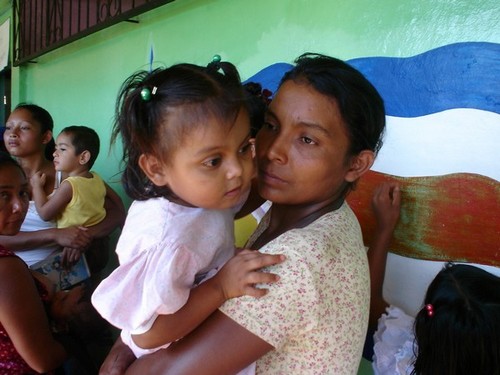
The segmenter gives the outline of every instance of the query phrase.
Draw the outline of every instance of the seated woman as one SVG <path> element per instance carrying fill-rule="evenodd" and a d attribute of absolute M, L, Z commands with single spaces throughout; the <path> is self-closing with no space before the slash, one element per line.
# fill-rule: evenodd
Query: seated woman
<path fill-rule="evenodd" d="M 12 252 L 0 245 L 0 272 L 2 276 L 2 282 L 0 286 L 0 373 L 5 374 L 30 374 L 43 373 L 53 370 L 61 365 L 67 356 L 66 349 L 53 337 L 45 311 L 44 304 L 48 302 L 48 293 L 42 284 L 35 281 L 25 263 Z M 12 236 L 17 233 L 27 211 L 29 198 L 28 185 L 25 174 L 19 165 L 7 154 L 1 153 L 0 158 L 0 233 L 4 236 Z"/>
<path fill-rule="evenodd" d="M 367 258 L 358 221 L 344 199 L 358 179 L 370 168 L 381 145 L 381 137 L 385 127 L 384 105 L 380 95 L 361 73 L 342 61 L 325 56 L 307 54 L 297 59 L 295 67 L 285 75 L 265 117 L 265 122 L 256 139 L 257 178 L 258 192 L 262 198 L 274 202 L 246 246 L 264 253 L 285 254 L 286 261 L 269 269 L 280 276 L 280 281 L 269 286 L 269 293 L 261 299 L 242 297 L 227 302 L 194 331 L 168 348 L 135 361 L 127 371 L 131 374 L 191 374 L 236 373 L 256 360 L 256 374 L 356 374 L 359 364 L 368 321 L 370 284 Z M 134 358 L 118 340 L 100 371 L 105 374 L 122 373 Z"/>
<path fill-rule="evenodd" d="M 122 201 L 112 189 L 107 186 L 107 195 L 105 203 L 106 213 L 105 219 L 98 224 L 87 228 L 78 227 L 56 228 L 55 222 L 42 220 L 37 212 L 33 201 L 31 201 L 26 218 L 21 228 L 21 232 L 15 236 L 0 236 L 1 242 L 24 260 L 29 266 L 44 259 L 56 250 L 67 249 L 65 253 L 70 253 L 70 249 L 76 249 L 81 252 L 85 250 L 91 273 L 99 272 L 105 265 L 107 261 L 108 251 L 105 245 L 107 236 L 115 229 L 123 224 L 125 217 L 125 211 Z M 45 192 L 47 196 L 52 193 L 56 184 L 56 174 L 52 160 L 52 154 L 54 150 L 54 141 L 52 136 L 53 122 L 51 115 L 44 109 L 34 104 L 21 104 L 16 107 L 7 120 L 3 139 L 8 152 L 19 162 L 28 178 L 36 172 L 40 172 L 46 174 Z"/>

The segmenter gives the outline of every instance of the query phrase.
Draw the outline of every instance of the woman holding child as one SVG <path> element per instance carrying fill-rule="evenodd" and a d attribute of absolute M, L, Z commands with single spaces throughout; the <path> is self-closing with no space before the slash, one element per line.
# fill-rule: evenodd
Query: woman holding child
<path fill-rule="evenodd" d="M 256 374 L 356 374 L 368 324 L 370 287 L 368 264 L 358 221 L 345 201 L 346 196 L 356 182 L 371 166 L 380 147 L 385 124 L 383 101 L 372 85 L 356 70 L 340 60 L 320 55 L 305 55 L 297 59 L 295 67 L 285 75 L 265 117 L 265 122 L 256 139 L 256 155 L 258 171 L 258 192 L 262 198 L 274 203 L 246 246 L 264 253 L 285 255 L 286 261 L 268 269 L 280 277 L 280 281 L 269 286 L 269 294 L 259 299 L 246 296 L 229 300 L 194 331 L 169 347 L 135 361 L 126 372 L 132 374 L 235 374 L 256 360 Z M 101 370 L 105 374 L 123 373 L 134 357 L 118 340 Z"/>
<path fill-rule="evenodd" d="M 61 248 L 78 249 L 81 253 L 87 249 L 93 240 L 102 239 L 110 234 L 114 229 L 123 224 L 125 212 L 121 199 L 111 189 L 107 189 L 107 193 L 105 205 L 106 211 L 106 218 L 98 224 L 87 228 L 73 226 L 65 228 L 56 228 L 55 221 L 45 221 L 41 219 L 36 210 L 35 203 L 31 200 L 28 212 L 20 233 L 15 236 L 0 236 L 3 245 L 16 252 L 29 266 L 44 259 L 56 250 Z M 45 109 L 33 104 L 21 104 L 16 107 L 7 120 L 4 135 L 4 141 L 7 151 L 18 161 L 29 178 L 37 172 L 45 174 L 46 180 L 44 186 L 44 191 L 47 196 L 53 192 L 56 180 L 56 174 L 52 158 L 52 154 L 54 150 L 53 132 L 53 121 L 51 116 Z M 106 254 L 94 254 L 96 262 L 88 265 L 97 270 L 104 266 L 100 258 L 106 259 Z"/>

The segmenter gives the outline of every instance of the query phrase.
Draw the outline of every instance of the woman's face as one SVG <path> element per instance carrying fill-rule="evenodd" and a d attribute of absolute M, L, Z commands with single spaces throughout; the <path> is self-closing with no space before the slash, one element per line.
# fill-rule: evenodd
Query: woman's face
<path fill-rule="evenodd" d="M 7 164 L 0 167 L 0 235 L 14 235 L 18 233 L 27 212 L 29 201 L 28 183 L 20 168 L 14 165 Z"/>
<path fill-rule="evenodd" d="M 262 128 L 256 137 L 256 150 L 258 169 L 259 192 L 262 197 L 275 203 L 291 205 L 317 205 L 321 207 L 336 200 L 344 189 L 347 181 L 351 181 L 350 167 L 351 161 L 347 154 L 349 142 L 344 123 L 335 101 L 319 93 L 309 84 L 286 81 L 280 88 L 271 103 Z"/>
<path fill-rule="evenodd" d="M 43 153 L 44 147 L 49 142 L 52 137 L 52 132 L 48 130 L 42 134 L 41 126 L 33 117 L 30 111 L 20 108 L 12 112 L 7 121 L 4 134 L 4 141 L 7 151 L 13 156 L 20 157 L 24 157 L 29 155 Z"/>

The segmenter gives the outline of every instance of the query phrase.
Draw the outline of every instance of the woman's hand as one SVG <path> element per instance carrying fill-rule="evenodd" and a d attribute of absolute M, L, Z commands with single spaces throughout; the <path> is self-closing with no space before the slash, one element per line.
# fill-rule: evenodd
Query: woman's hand
<path fill-rule="evenodd" d="M 257 284 L 270 283 L 277 282 L 280 277 L 275 274 L 260 270 L 263 268 L 283 262 L 286 258 L 282 255 L 263 254 L 258 251 L 248 250 L 242 250 L 227 262 L 215 276 L 213 281 L 217 281 L 225 300 L 245 295 L 256 297 L 261 297 L 267 294 L 267 289 L 255 286 Z"/>
<path fill-rule="evenodd" d="M 119 375 L 124 374 L 127 369 L 130 365 L 136 359 L 131 349 L 122 342 L 121 338 L 118 338 L 105 359 L 99 371 L 99 375 Z"/>
<path fill-rule="evenodd" d="M 56 243 L 62 247 L 85 250 L 90 244 L 92 240 L 91 236 L 86 227 L 81 227 L 73 226 L 71 227 L 54 229 L 54 233 L 53 238 Z"/>

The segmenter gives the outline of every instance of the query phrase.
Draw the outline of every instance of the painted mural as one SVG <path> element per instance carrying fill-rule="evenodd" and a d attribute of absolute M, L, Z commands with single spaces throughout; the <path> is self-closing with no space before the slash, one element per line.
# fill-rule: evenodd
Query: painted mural
<path fill-rule="evenodd" d="M 384 179 L 397 179 L 402 186 L 403 200 L 401 219 L 390 251 L 403 256 L 429 260 L 470 262 L 496 266 L 500 265 L 500 44 L 471 42 L 446 45 L 408 58 L 370 57 L 353 59 L 348 62 L 361 71 L 378 89 L 385 101 L 387 117 L 387 129 L 383 146 L 370 173 L 359 182 L 357 189 L 348 199 L 359 218 L 364 232 L 365 242 L 368 246 L 375 227 L 369 204 L 373 188 Z M 257 82 L 274 92 L 282 75 L 292 66 L 286 63 L 276 63 L 264 69 L 247 80 Z"/>

